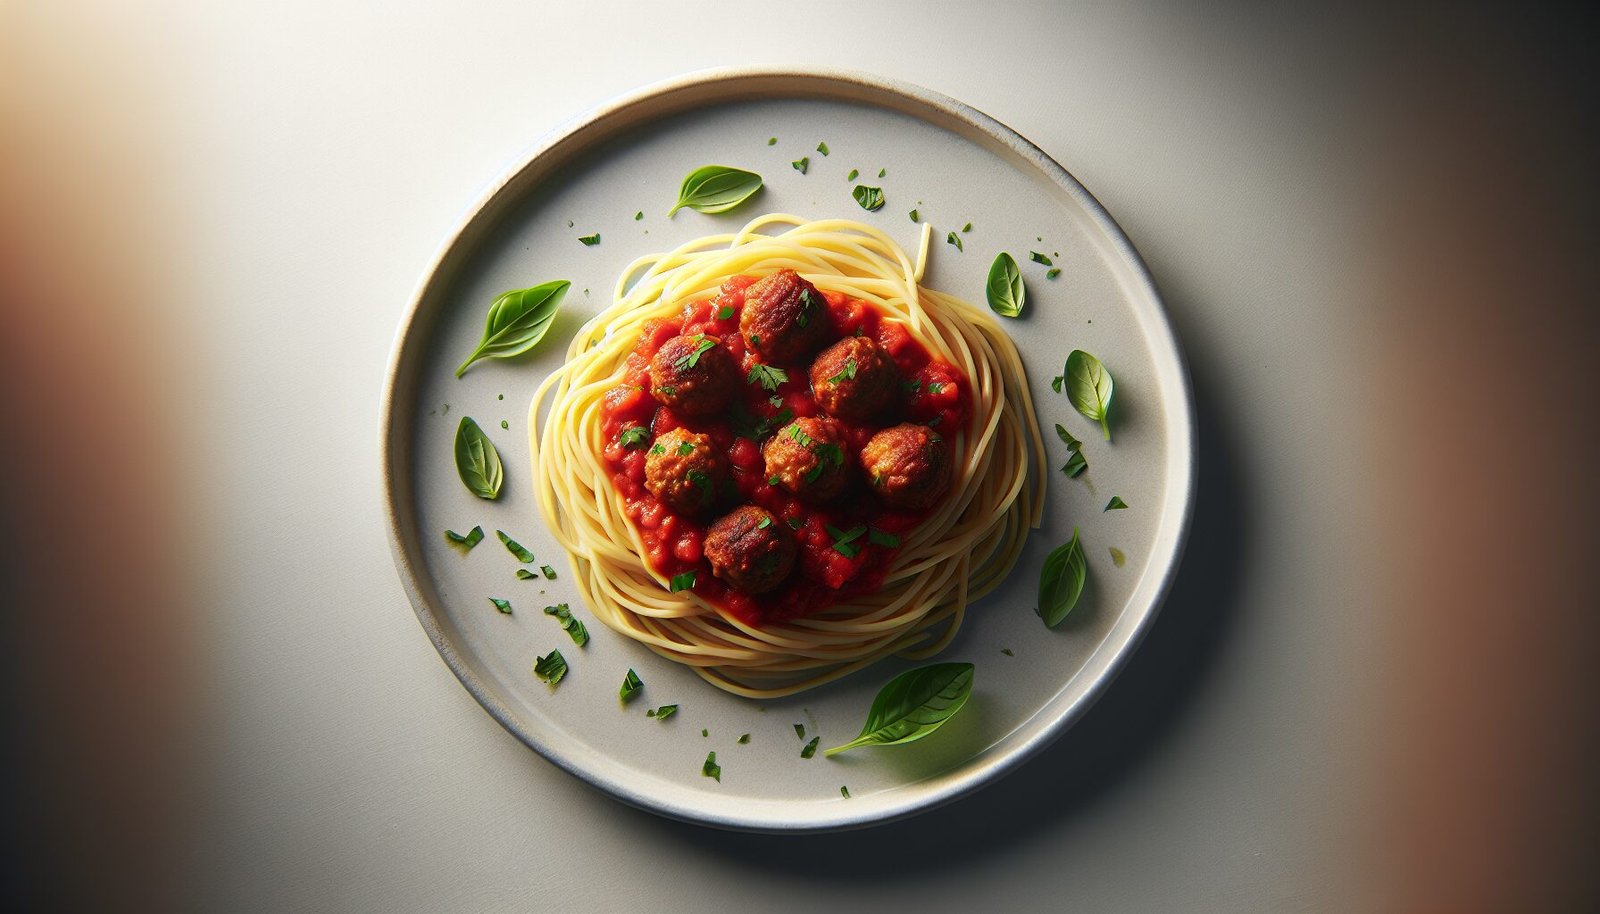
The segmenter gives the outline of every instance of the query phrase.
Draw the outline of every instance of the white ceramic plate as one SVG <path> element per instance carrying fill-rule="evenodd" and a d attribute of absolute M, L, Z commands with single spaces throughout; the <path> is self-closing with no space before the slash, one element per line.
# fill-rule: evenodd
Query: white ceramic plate
<path fill-rule="evenodd" d="M 429 267 L 400 329 L 384 399 L 383 462 L 395 559 L 417 616 L 447 663 L 490 714 L 548 760 L 626 802 L 676 818 L 731 828 L 791 833 L 860 826 L 907 815 L 959 797 L 1009 770 L 1059 736 L 1101 693 L 1151 623 L 1179 562 L 1194 493 L 1194 414 L 1182 354 L 1145 268 L 1122 232 L 1092 196 L 1052 159 L 1002 124 L 951 99 L 910 85 L 841 72 L 716 71 L 679 79 L 623 98 L 556 132 L 488 191 Z M 879 686 L 911 664 L 893 660 L 801 696 L 760 703 L 724 694 L 593 620 L 570 585 L 570 562 L 545 531 L 531 495 L 526 412 L 533 387 L 558 364 L 572 333 L 605 303 L 622 267 L 637 256 L 731 228 L 762 212 L 853 218 L 883 227 L 914 253 L 919 227 L 907 217 L 913 207 L 937 229 L 925 283 L 982 305 L 987 268 L 998 251 L 1011 251 L 1024 268 L 1029 304 L 1022 319 L 1005 321 L 1022 353 L 1050 452 L 1047 517 L 1006 586 L 970 609 L 964 629 L 942 658 L 976 663 L 974 697 L 945 728 L 916 744 L 802 759 L 794 723 L 831 746 L 854 737 Z M 555 325 L 537 351 L 521 359 L 480 361 L 459 381 L 452 372 L 479 339 L 489 302 L 501 292 L 559 277 L 574 283 Z M 684 173 L 707 162 L 745 167 L 765 177 L 765 189 L 731 214 L 666 217 Z M 1081 528 L 1090 571 L 1090 587 L 1068 621 L 1052 632 L 1033 613 L 1043 556 Z M 1097 354 L 1116 378 L 1112 444 L 1049 386 L 1073 347 Z M 472 496 L 458 479 L 451 447 L 461 415 L 474 416 L 506 461 L 503 495 L 493 503 Z M 558 580 L 517 581 L 518 561 L 495 539 L 501 528 L 559 571 Z M 1089 471 L 1074 481 L 1058 471 L 1068 454 L 1049 429 L 1059 421 L 1084 442 Z M 593 634 L 587 648 L 576 648 L 542 606 L 568 601 Z M 531 675 L 534 658 L 554 648 L 568 658 L 571 672 L 554 690 Z M 884 190 L 887 206 L 864 213 L 851 197 L 851 169 Z M 467 531 L 477 524 L 488 537 L 465 556 L 445 543 L 443 530 Z M 646 683 L 640 701 L 620 708 L 616 690 L 630 666 Z M 681 710 L 664 723 L 645 718 L 645 708 L 673 702 Z M 1049 254 L 1063 272 L 1052 281 L 1028 252 Z M 719 754 L 721 783 L 700 773 L 709 750 Z M 969 222 L 962 253 L 942 240 Z M 490 596 L 511 600 L 514 615 L 495 611 Z M 602 243 L 589 248 L 576 239 L 597 231 Z M 1113 494 L 1131 507 L 1103 513 Z M 790 167 L 802 155 L 811 159 L 807 175 Z M 1128 558 L 1117 568 L 1110 547 Z"/>

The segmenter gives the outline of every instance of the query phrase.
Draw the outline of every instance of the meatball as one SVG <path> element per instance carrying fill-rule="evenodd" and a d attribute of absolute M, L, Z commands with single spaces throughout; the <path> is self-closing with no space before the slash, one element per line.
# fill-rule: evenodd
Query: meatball
<path fill-rule="evenodd" d="M 950 484 L 950 470 L 947 446 L 943 438 L 926 426 L 904 423 L 878 432 L 863 447 L 859 458 L 872 488 L 886 504 L 897 508 L 919 510 L 929 508 L 945 494 Z"/>
<path fill-rule="evenodd" d="M 745 298 L 740 317 L 740 329 L 750 347 L 769 362 L 793 363 L 816 351 L 833 335 L 825 299 L 817 289 L 791 269 L 783 269 L 752 284 L 745 290 Z"/>
<path fill-rule="evenodd" d="M 852 336 L 842 339 L 819 354 L 811 366 L 809 373 L 813 394 L 820 407 L 829 414 L 854 422 L 866 421 L 884 412 L 895 400 L 899 392 L 900 374 L 895 364 L 881 348 L 869 338 Z"/>
<path fill-rule="evenodd" d="M 771 484 L 781 486 L 796 495 L 811 501 L 825 501 L 839 494 L 848 479 L 846 430 L 837 420 L 826 418 L 802 418 L 792 421 L 766 442 L 763 448 L 767 477 Z"/>
<path fill-rule="evenodd" d="M 726 408 L 739 388 L 740 376 L 737 362 L 718 337 L 702 334 L 673 337 L 662 344 L 650 363 L 652 395 L 664 404 L 688 416 L 703 417 L 713 415 Z"/>
<path fill-rule="evenodd" d="M 710 525 L 704 541 L 704 554 L 714 575 L 733 588 L 751 594 L 762 593 L 778 587 L 791 572 L 796 560 L 797 546 L 789 530 L 766 509 L 746 504 L 719 518 Z"/>
<path fill-rule="evenodd" d="M 677 428 L 659 436 L 647 452 L 645 467 L 645 486 L 658 500 L 677 513 L 690 516 L 702 515 L 715 505 L 716 497 L 728 478 L 727 462 L 708 435 Z"/>

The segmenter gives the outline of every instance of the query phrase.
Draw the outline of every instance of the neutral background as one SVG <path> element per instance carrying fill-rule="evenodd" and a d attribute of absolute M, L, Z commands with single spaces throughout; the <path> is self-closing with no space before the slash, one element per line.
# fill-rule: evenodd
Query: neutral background
<path fill-rule="evenodd" d="M 0 238 L 8 651 L 7 851 L 20 874 L 5 889 L 30 906 L 212 911 L 783 910 L 1581 910 L 1594 900 L 1594 725 L 1590 565 L 1595 335 L 1594 22 L 1572 11 L 1280 9 L 1281 4 L 811 3 L 103 3 L 0 2 Z M 546 132 L 616 94 L 696 68 L 763 64 L 857 67 L 945 92 L 999 118 L 1055 156 L 1105 204 L 1149 261 L 1191 360 L 1201 419 L 1199 512 L 1178 589 L 1134 662 L 1085 721 L 1017 774 L 949 808 L 868 832 L 790 839 L 714 833 L 625 808 L 558 772 L 499 728 L 454 680 L 418 627 L 389 560 L 377 462 L 380 391 L 394 333 L 422 268 L 480 189 Z"/>

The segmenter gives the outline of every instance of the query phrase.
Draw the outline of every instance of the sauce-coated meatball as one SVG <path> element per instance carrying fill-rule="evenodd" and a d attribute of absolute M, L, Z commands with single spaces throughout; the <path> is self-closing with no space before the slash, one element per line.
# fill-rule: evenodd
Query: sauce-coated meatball
<path fill-rule="evenodd" d="M 826 418 L 799 418 L 783 427 L 762 447 L 768 481 L 810 501 L 824 501 L 838 494 L 848 479 L 847 442 L 845 430 L 837 420 Z"/>
<path fill-rule="evenodd" d="M 905 423 L 877 432 L 861 450 L 861 464 L 872 488 L 886 504 L 898 508 L 919 510 L 929 508 L 944 495 L 950 484 L 950 470 L 947 446 L 943 438 L 926 426 Z"/>
<path fill-rule="evenodd" d="M 740 317 L 740 329 L 751 348 L 769 362 L 790 363 L 803 359 L 826 343 L 832 332 L 826 301 L 811 283 L 803 279 L 792 269 L 783 269 L 752 284 L 745 291 L 745 298 Z"/>
<path fill-rule="evenodd" d="M 678 428 L 658 436 L 647 452 L 645 468 L 645 487 L 661 502 L 677 513 L 690 516 L 701 515 L 713 507 L 728 475 L 727 463 L 710 436 Z"/>
<path fill-rule="evenodd" d="M 788 528 L 765 509 L 752 505 L 744 505 L 711 523 L 704 541 L 704 554 L 715 576 L 733 588 L 751 594 L 762 593 L 777 588 L 789 575 L 795 565 L 797 546 Z"/>
<path fill-rule="evenodd" d="M 819 354 L 810 368 L 810 378 L 813 394 L 819 406 L 827 413 L 850 421 L 861 422 L 883 413 L 897 399 L 900 381 L 899 371 L 887 354 L 870 338 L 853 336 L 842 339 Z"/>
<path fill-rule="evenodd" d="M 653 396 L 664 404 L 688 416 L 703 417 L 713 415 L 727 407 L 738 388 L 740 378 L 737 362 L 718 337 L 702 334 L 676 336 L 664 342 L 650 362 L 650 373 Z"/>

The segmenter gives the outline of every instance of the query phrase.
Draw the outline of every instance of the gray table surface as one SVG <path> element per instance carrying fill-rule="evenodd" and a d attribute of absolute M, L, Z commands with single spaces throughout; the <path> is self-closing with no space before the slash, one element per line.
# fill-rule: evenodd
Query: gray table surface
<path fill-rule="evenodd" d="M 164 2 L 98 27 L 149 61 L 165 105 L 138 128 L 176 152 L 176 245 L 192 254 L 164 321 L 227 344 L 194 353 L 183 408 L 206 431 L 192 456 L 210 482 L 192 505 L 199 683 L 185 888 L 201 910 L 323 911 L 993 909 L 1250 911 L 1355 910 L 1367 902 L 1359 837 L 1364 770 L 1349 749 L 1370 696 L 1360 671 L 1377 655 L 1363 627 L 1375 609 L 1340 586 L 1367 557 L 1343 535 L 1361 522 L 1359 418 L 1341 367 L 1373 359 L 1351 253 L 1354 107 L 1366 85 L 1329 50 L 1345 25 L 1310 15 L 1172 4 L 579 3 L 331 4 L 299 1 L 266 5 Z M 1108 695 L 1060 742 L 1012 776 L 947 809 L 865 832 L 786 839 L 725 833 L 664 821 L 589 790 L 527 750 L 479 709 L 426 640 L 396 579 L 383 522 L 378 456 L 379 396 L 394 333 L 423 267 L 482 187 L 547 131 L 616 94 L 687 71 L 720 65 L 857 66 L 949 94 L 1004 121 L 1061 161 L 1118 219 L 1151 266 L 1191 362 L 1200 418 L 1200 495 L 1189 554 L 1162 619 Z M 33 8 L 26 24 L 39 42 L 66 42 L 81 19 Z"/>

